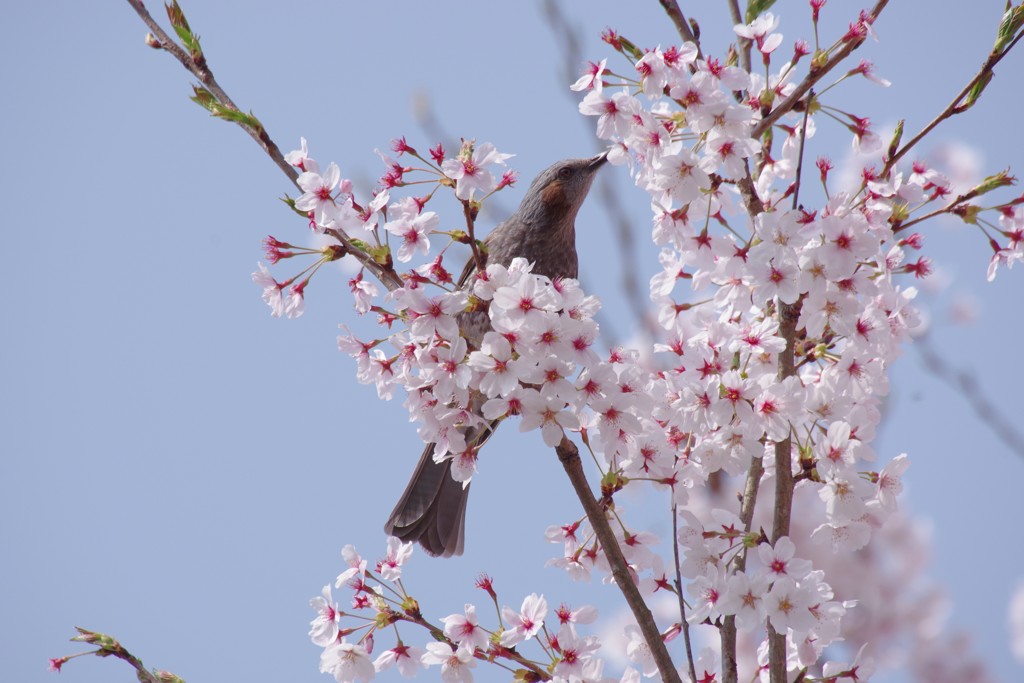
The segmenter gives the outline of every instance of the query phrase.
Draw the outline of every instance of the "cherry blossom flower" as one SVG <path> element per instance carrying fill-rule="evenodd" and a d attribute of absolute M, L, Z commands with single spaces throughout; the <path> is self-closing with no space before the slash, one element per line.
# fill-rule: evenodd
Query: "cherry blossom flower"
<path fill-rule="evenodd" d="M 335 587 L 339 588 L 355 578 L 360 583 L 364 580 L 367 563 L 358 553 L 353 545 L 349 544 L 342 549 L 342 556 L 349 568 L 347 569 L 338 576 L 335 583 Z"/>
<path fill-rule="evenodd" d="M 811 539 L 819 543 L 830 545 L 833 551 L 841 551 L 852 552 L 865 546 L 869 542 L 871 534 L 871 527 L 866 523 L 859 521 L 854 521 L 839 525 L 827 523 L 818 526 L 811 534 Z"/>
<path fill-rule="evenodd" d="M 426 651 L 421 657 L 422 664 L 427 667 L 440 664 L 442 666 L 441 677 L 445 683 L 472 683 L 473 677 L 471 669 L 476 666 L 472 648 L 461 645 L 456 649 L 447 643 L 437 642 L 431 642 L 426 645 Z"/>
<path fill-rule="evenodd" d="M 825 663 L 822 670 L 822 678 L 828 681 L 835 679 L 849 680 L 854 683 L 868 681 L 875 673 L 875 663 L 873 659 L 865 655 L 867 644 L 861 646 L 852 664 L 830 661 Z"/>
<path fill-rule="evenodd" d="M 296 181 L 303 193 L 295 201 L 295 209 L 302 211 L 313 212 L 315 224 L 322 229 L 326 224 L 331 216 L 335 205 L 333 194 L 341 179 L 339 166 L 331 162 L 322 176 L 317 172 L 307 171 L 301 174 Z"/>
<path fill-rule="evenodd" d="M 271 313 L 273 317 L 280 317 L 284 312 L 283 285 L 277 282 L 271 275 L 268 269 L 262 263 L 258 263 L 259 271 L 252 274 L 252 278 L 255 283 L 263 288 L 263 299 L 271 309 Z"/>
<path fill-rule="evenodd" d="M 597 134 L 600 139 L 606 140 L 616 136 L 623 136 L 628 133 L 632 116 L 641 110 L 639 103 L 630 95 L 618 90 L 609 97 L 605 97 L 600 89 L 594 89 L 580 102 L 579 109 L 583 115 L 598 115 Z"/>
<path fill-rule="evenodd" d="M 456 196 L 463 200 L 472 200 L 477 190 L 484 194 L 494 190 L 498 183 L 491 171 L 486 167 L 492 165 L 505 165 L 505 161 L 514 155 L 499 153 L 491 143 L 484 143 L 478 146 L 465 142 L 457 159 L 446 159 L 441 166 L 446 176 L 456 181 Z"/>
<path fill-rule="evenodd" d="M 383 580 L 392 581 L 399 579 L 402 573 L 402 565 L 411 557 L 413 550 L 413 543 L 403 543 L 398 539 L 390 536 L 387 541 L 387 553 L 385 558 L 380 562 L 378 570 Z"/>
<path fill-rule="evenodd" d="M 320 672 L 332 674 L 338 683 L 349 683 L 357 680 L 364 683 L 373 679 L 375 672 L 373 663 L 370 659 L 366 649 L 359 645 L 342 641 L 326 647 L 321 656 Z"/>
<path fill-rule="evenodd" d="M 512 370 L 511 363 L 513 359 L 512 347 L 507 338 L 494 332 L 487 332 L 482 342 L 480 351 L 473 351 L 468 360 L 468 366 L 479 374 L 479 388 L 487 397 L 508 396 L 519 384 L 519 378 Z"/>
<path fill-rule="evenodd" d="M 290 288 L 288 296 L 284 304 L 284 313 L 287 318 L 298 318 L 304 313 L 305 309 L 304 288 L 307 281 L 294 285 Z"/>
<path fill-rule="evenodd" d="M 504 647 L 512 647 L 532 638 L 539 632 L 543 625 L 548 609 L 547 601 L 542 597 L 534 593 L 524 598 L 520 611 L 516 612 L 507 607 L 502 607 L 502 618 L 507 624 L 506 630 L 501 633 L 500 644 Z"/>
<path fill-rule="evenodd" d="M 724 594 L 719 602 L 719 608 L 723 614 L 735 615 L 737 626 L 742 629 L 754 629 L 759 627 L 765 619 L 765 613 L 764 599 L 769 590 L 769 578 L 763 574 L 751 574 L 739 571 L 729 576 Z"/>
<path fill-rule="evenodd" d="M 607 59 L 604 59 L 597 63 L 590 63 L 582 76 L 569 88 L 574 91 L 593 90 L 600 91 L 602 88 L 602 77 L 606 68 Z"/>
<path fill-rule="evenodd" d="M 693 598 L 691 602 L 691 609 L 687 614 L 687 620 L 692 624 L 702 623 L 705 619 L 716 620 L 722 613 L 720 602 L 726 591 L 726 584 L 724 572 L 716 570 L 695 577 L 687 587 L 687 591 Z"/>
<path fill-rule="evenodd" d="M 348 284 L 353 296 L 355 310 L 361 315 L 367 313 L 370 309 L 372 305 L 373 299 L 380 295 L 380 290 L 376 283 L 365 279 L 363 271 L 361 270 L 356 276 L 348 281 Z"/>
<path fill-rule="evenodd" d="M 628 624 L 625 628 L 625 634 L 627 638 L 626 654 L 630 661 L 640 667 L 645 677 L 649 678 L 654 676 L 658 671 L 657 663 L 637 624 Z"/>
<path fill-rule="evenodd" d="M 831 521 L 839 524 L 859 520 L 866 510 L 865 500 L 872 494 L 870 485 L 855 473 L 842 468 L 833 468 L 825 476 L 825 485 L 819 489 L 819 497 L 826 505 L 826 511 Z"/>
<path fill-rule="evenodd" d="M 319 173 L 319 164 L 308 156 L 308 147 L 306 138 L 300 137 L 300 149 L 291 151 L 284 155 L 285 161 L 291 165 L 296 167 L 305 172 Z"/>
<path fill-rule="evenodd" d="M 539 276 L 520 277 L 515 284 L 501 287 L 495 290 L 491 314 L 492 322 L 511 330 L 517 330 L 524 326 L 535 331 L 543 327 L 547 319 L 543 314 L 554 307 L 556 299 L 548 280 Z"/>
<path fill-rule="evenodd" d="M 806 588 L 789 578 L 782 578 L 775 581 L 764 602 L 768 618 L 773 628 L 779 632 L 785 632 L 787 628 L 796 631 L 806 631 L 815 623 L 809 608 L 813 605 L 813 596 Z"/>
<path fill-rule="evenodd" d="M 330 584 L 323 587 L 322 597 L 317 597 L 310 600 L 310 606 L 317 612 L 317 616 L 311 623 L 311 628 L 309 635 L 313 643 L 321 647 L 326 647 L 338 640 L 339 630 L 338 624 L 339 610 L 332 597 Z"/>
<path fill-rule="evenodd" d="M 427 256 L 430 249 L 430 243 L 429 234 L 438 226 L 440 219 L 436 213 L 432 211 L 420 212 L 418 206 L 409 197 L 401 202 L 391 205 L 391 219 L 384 226 L 387 231 L 402 238 L 402 243 L 398 250 L 397 255 L 398 260 L 404 263 L 410 261 L 417 251 Z"/>
<path fill-rule="evenodd" d="M 782 34 L 773 33 L 779 25 L 779 19 L 769 12 L 760 15 L 747 25 L 736 25 L 733 30 L 738 36 L 752 40 L 759 51 L 766 55 L 775 50 L 781 43 L 783 39 Z"/>
<path fill-rule="evenodd" d="M 407 289 L 395 294 L 411 318 L 410 329 L 411 334 L 418 339 L 429 340 L 437 336 L 446 340 L 454 340 L 459 338 L 459 327 L 453 315 L 464 310 L 466 303 L 466 294 L 460 291 L 429 297 L 420 289 Z"/>
<path fill-rule="evenodd" d="M 381 653 L 374 662 L 374 668 L 377 673 L 396 667 L 404 678 L 411 678 L 415 676 L 423 665 L 422 659 L 426 652 L 422 648 L 404 645 L 400 641 L 396 646 Z"/>
<path fill-rule="evenodd" d="M 535 391 L 523 394 L 522 411 L 522 416 L 520 424 L 520 431 L 529 431 L 540 427 L 543 440 L 550 447 L 555 447 L 561 442 L 565 430 L 577 429 L 579 425 L 579 419 L 575 414 L 567 410 L 567 403 L 557 396 L 545 395 Z"/>
<path fill-rule="evenodd" d="M 571 624 L 563 624 L 552 642 L 552 646 L 558 654 L 559 658 L 554 667 L 554 673 L 567 679 L 578 679 L 582 677 L 584 666 L 593 656 L 600 646 L 600 640 L 593 636 L 579 637 Z"/>
<path fill-rule="evenodd" d="M 902 491 L 901 477 L 906 471 L 910 464 L 909 457 L 905 453 L 897 456 L 885 466 L 879 474 L 878 481 L 877 498 L 883 509 L 890 512 L 895 510 L 897 506 L 896 499 Z"/>
<path fill-rule="evenodd" d="M 794 580 L 804 579 L 812 569 L 811 561 L 795 557 L 796 547 L 788 537 L 780 537 L 773 546 L 763 542 L 758 547 L 758 555 L 761 562 L 773 580 L 783 577 L 787 577 Z"/>
<path fill-rule="evenodd" d="M 486 648 L 489 635 L 478 623 L 475 606 L 471 604 L 466 604 L 464 614 L 451 614 L 441 620 L 444 624 L 444 632 L 446 636 L 461 645 L 466 645 L 471 648 Z"/>

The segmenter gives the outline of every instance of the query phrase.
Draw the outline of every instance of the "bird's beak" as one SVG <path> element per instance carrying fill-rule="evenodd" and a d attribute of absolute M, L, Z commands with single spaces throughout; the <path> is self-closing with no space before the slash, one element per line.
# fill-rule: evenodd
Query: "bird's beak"
<path fill-rule="evenodd" d="M 607 152 L 603 152 L 590 159 L 587 167 L 591 172 L 595 171 L 607 161 Z"/>

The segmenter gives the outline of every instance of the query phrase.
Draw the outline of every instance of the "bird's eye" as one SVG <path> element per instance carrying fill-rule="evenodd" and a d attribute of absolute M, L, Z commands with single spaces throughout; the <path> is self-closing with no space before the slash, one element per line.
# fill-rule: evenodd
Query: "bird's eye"
<path fill-rule="evenodd" d="M 572 168 L 567 166 L 562 166 L 558 171 L 558 177 L 561 179 L 565 179 L 569 178 L 572 174 Z"/>

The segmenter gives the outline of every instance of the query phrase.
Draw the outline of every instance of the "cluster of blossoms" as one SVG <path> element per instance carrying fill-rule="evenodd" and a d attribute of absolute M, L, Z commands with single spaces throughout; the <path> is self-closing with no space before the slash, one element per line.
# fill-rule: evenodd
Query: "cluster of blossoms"
<path fill-rule="evenodd" d="M 411 417 L 422 423 L 418 433 L 427 442 L 435 442 L 434 460 L 453 459 L 452 474 L 459 481 L 469 482 L 476 468 L 477 443 L 465 439 L 466 432 L 485 427 L 486 422 L 519 415 L 521 430 L 540 429 L 546 444 L 558 445 L 566 429 L 579 429 L 582 407 L 600 391 L 593 372 L 578 373 L 579 368 L 597 368 L 600 364 L 592 348 L 597 336 L 597 324 L 591 319 L 598 307 L 597 299 L 585 296 L 575 280 L 552 281 L 530 272 L 531 264 L 518 258 L 507 267 L 494 263 L 473 279 L 472 288 L 430 295 L 416 282 L 388 294 L 395 306 L 390 316 L 408 321 L 407 329 L 391 335 L 390 342 L 396 350 L 390 356 L 379 348 L 380 342 L 363 342 L 348 334 L 339 338 L 339 346 L 357 359 L 359 381 L 376 384 L 380 397 L 390 397 L 396 385 L 406 386 Z M 475 310 L 487 305 L 492 329 L 476 340 L 461 336 L 456 316 L 467 311 L 467 304 Z M 472 404 L 482 401 L 478 415 Z"/>
<path fill-rule="evenodd" d="M 294 209 L 308 215 L 313 230 L 340 238 L 342 244 L 308 252 L 319 257 L 312 269 L 350 253 L 347 244 L 362 248 L 381 269 L 394 274 L 390 240 L 401 240 L 394 257 L 405 264 L 421 253 L 428 261 L 391 282 L 386 295 L 360 271 L 349 282 L 358 313 L 374 312 L 387 334 L 366 340 L 345 329 L 338 346 L 356 360 L 358 379 L 389 400 L 400 387 L 423 441 L 435 443 L 434 460 L 451 460 L 454 479 L 468 483 L 475 472 L 478 450 L 494 422 L 517 416 L 521 431 L 537 429 L 549 447 L 576 433 L 602 465 L 602 492 L 608 505 L 619 490 L 646 482 L 665 492 L 680 528 L 676 538 L 690 606 L 679 622 L 720 626 L 727 620 L 762 644 L 747 665 L 768 680 L 768 626 L 787 637 L 790 675 L 816 666 L 826 647 L 844 637 L 843 617 L 854 605 L 810 558 L 861 550 L 894 512 L 908 458 L 903 454 L 876 470 L 871 446 L 888 390 L 887 370 L 918 321 L 911 303 L 916 293 L 900 276 L 928 276 L 929 259 L 908 259 L 924 240 L 904 231 L 933 213 L 954 213 L 985 229 L 969 200 L 1010 181 L 1003 174 L 956 198 L 943 174 L 918 162 L 904 172 L 892 164 L 866 119 L 832 110 L 818 100 L 774 124 L 786 136 L 777 152 L 761 138 L 760 122 L 792 90 L 796 64 L 811 51 L 799 41 L 789 62 L 772 71 L 772 54 L 783 44 L 776 19 L 768 13 L 735 31 L 754 45 L 764 64 L 763 76 L 701 56 L 695 44 L 641 52 L 612 31 L 604 39 L 628 59 L 636 74 L 618 77 L 600 61 L 572 87 L 585 93 L 579 111 L 597 118 L 597 135 L 609 144 L 611 163 L 628 166 L 636 184 L 650 196 L 660 267 L 649 288 L 663 336 L 648 355 L 624 348 L 598 354 L 597 301 L 572 280 L 552 280 L 532 273 L 530 263 L 493 264 L 457 283 L 430 247 L 438 235 L 473 245 L 472 218 L 481 200 L 515 180 L 488 170 L 508 159 L 490 146 L 465 143 L 455 159 L 437 147 L 426 160 L 400 139 L 393 150 L 423 161 L 423 167 L 405 166 L 382 154 L 388 169 L 374 198 L 361 206 L 334 163 L 322 174 L 304 147 L 287 158 L 304 171 Z M 474 659 L 492 657 L 537 634 L 547 606 L 534 595 L 491 633 L 478 628 L 474 607 L 444 620 L 444 638 L 421 651 L 401 642 L 370 663 L 373 629 L 403 619 L 428 627 L 404 595 L 369 586 L 365 562 L 347 549 L 350 568 L 337 582 L 355 587 L 354 608 L 377 610 L 359 643 L 349 643 L 328 589 L 314 604 L 313 641 L 325 648 L 321 667 L 341 681 L 370 678 L 374 670 L 396 665 L 406 675 L 421 664 L 442 664 L 445 680 L 468 680 Z M 853 132 L 854 148 L 881 164 L 863 168 L 859 187 L 837 191 L 829 186 L 830 159 L 816 161 L 826 201 L 816 211 L 795 203 L 804 148 L 824 112 Z M 555 680 L 599 681 L 598 640 L 581 636 L 562 618 L 559 632 L 545 635 Z M 584 520 L 550 528 L 548 538 L 563 548 L 552 564 L 581 579 L 609 569 L 603 550 Z M 675 591 L 674 574 L 653 547 L 658 538 L 618 522 L 620 547 L 643 592 Z M 424 209 L 433 196 L 390 198 L 412 171 L 430 173 L 464 205 L 470 232 L 440 231 L 438 214 Z M 772 520 L 772 489 L 785 466 L 804 519 L 818 519 L 815 528 L 762 532 Z M 990 269 L 1022 259 L 1024 208 L 1013 202 L 995 207 L 1005 247 L 990 236 L 996 253 Z M 299 315 L 309 272 L 278 284 L 262 266 L 256 278 L 275 314 Z M 632 630 L 624 681 L 656 672 L 649 649 Z M 858 652 L 853 664 L 827 662 L 817 670 L 824 679 L 866 680 L 873 665 Z M 388 559 L 378 565 L 380 580 L 391 581 L 409 549 L 391 539 Z M 266 245 L 272 263 L 303 251 L 271 238 Z M 711 480 L 739 482 L 738 496 L 707 497 Z M 864 38 L 871 24 L 864 14 L 837 45 Z M 865 62 L 847 73 L 881 82 Z M 715 664 L 702 657 L 704 680 L 718 680 Z"/>
<path fill-rule="evenodd" d="M 378 152 L 387 169 L 371 199 L 363 205 L 357 202 L 351 181 L 341 177 L 340 168 L 333 161 L 322 171 L 319 163 L 309 156 L 307 144 L 303 137 L 300 149 L 289 152 L 284 159 L 303 172 L 296 181 L 304 193 L 290 203 L 295 211 L 307 217 L 311 232 L 335 238 L 339 241 L 319 249 L 303 248 L 269 237 L 264 241 L 266 260 L 272 264 L 297 256 L 317 256 L 315 263 L 296 275 L 282 282 L 276 280 L 262 262 L 252 279 L 264 289 L 263 297 L 274 316 L 299 317 L 305 310 L 305 290 L 313 276 L 323 264 L 338 260 L 357 250 L 373 262 L 376 272 L 395 276 L 393 258 L 406 264 L 418 254 L 427 255 L 431 252 L 431 236 L 437 235 L 440 218 L 436 212 L 424 210 L 439 186 L 454 188 L 455 195 L 473 215 L 487 197 L 515 183 L 518 175 L 508 169 L 497 178 L 491 170 L 494 165 L 504 166 L 510 155 L 499 153 L 489 142 L 479 145 L 466 140 L 455 157 L 448 157 L 440 144 L 429 150 L 429 158 L 422 157 L 402 139 L 395 140 L 392 147 L 398 154 L 410 154 L 423 166 L 404 166 L 385 154 Z M 407 196 L 391 202 L 391 189 L 406 186 L 405 174 L 414 172 L 428 174 L 437 184 L 426 196 Z M 439 257 L 407 276 L 412 283 L 429 282 L 450 289 L 453 281 Z M 360 272 L 350 282 L 357 312 L 364 314 L 370 310 L 372 300 L 382 292 Z M 468 243 L 473 237 L 461 231 L 442 232 L 453 241 Z M 392 256 L 391 239 L 400 240 L 396 253 Z"/>
<path fill-rule="evenodd" d="M 578 634 L 577 627 L 595 622 L 598 611 L 588 606 L 573 609 L 563 603 L 551 613 L 545 597 L 532 594 L 523 599 L 519 610 L 501 606 L 491 577 L 481 575 L 476 586 L 486 592 L 497 613 L 498 627 L 484 627 L 474 604 L 466 604 L 463 612 L 452 614 L 440 620 L 441 627 L 428 624 L 423 618 L 417 601 L 409 595 L 401 581 L 403 567 L 412 555 L 413 545 L 389 538 L 386 555 L 372 570 L 352 546 L 346 546 L 342 554 L 348 568 L 338 576 L 334 587 L 353 590 L 349 608 L 343 609 L 335 602 L 331 586 L 325 586 L 321 596 L 309 601 L 317 616 L 311 622 L 310 638 L 322 648 L 320 669 L 341 681 L 370 681 L 376 672 L 395 668 L 405 677 L 410 677 L 423 667 L 440 666 L 443 681 L 469 683 L 477 661 L 502 661 L 517 669 L 517 675 L 538 680 L 549 670 L 556 680 L 601 680 L 604 662 L 594 656 L 600 645 L 597 637 Z M 406 622 L 426 628 L 435 639 L 422 648 L 405 644 L 399 635 L 396 644 L 373 658 L 376 632 Z M 542 653 L 536 661 L 523 655 L 525 644 L 536 644 Z M 357 628 L 342 624 L 343 618 L 362 622 Z M 349 638 L 358 634 L 358 640 L 352 643 Z"/>

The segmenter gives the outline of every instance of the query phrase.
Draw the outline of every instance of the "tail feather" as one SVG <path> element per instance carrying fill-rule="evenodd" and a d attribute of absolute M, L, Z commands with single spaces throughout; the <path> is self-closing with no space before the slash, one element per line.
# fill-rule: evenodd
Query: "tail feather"
<path fill-rule="evenodd" d="M 450 474 L 451 460 L 436 464 L 433 459 L 434 445 L 429 443 L 425 449 L 409 483 L 385 525 L 385 532 L 407 542 L 418 541 L 430 555 L 446 557 L 462 554 L 464 547 L 465 518 L 469 489 L 453 479 Z"/>

